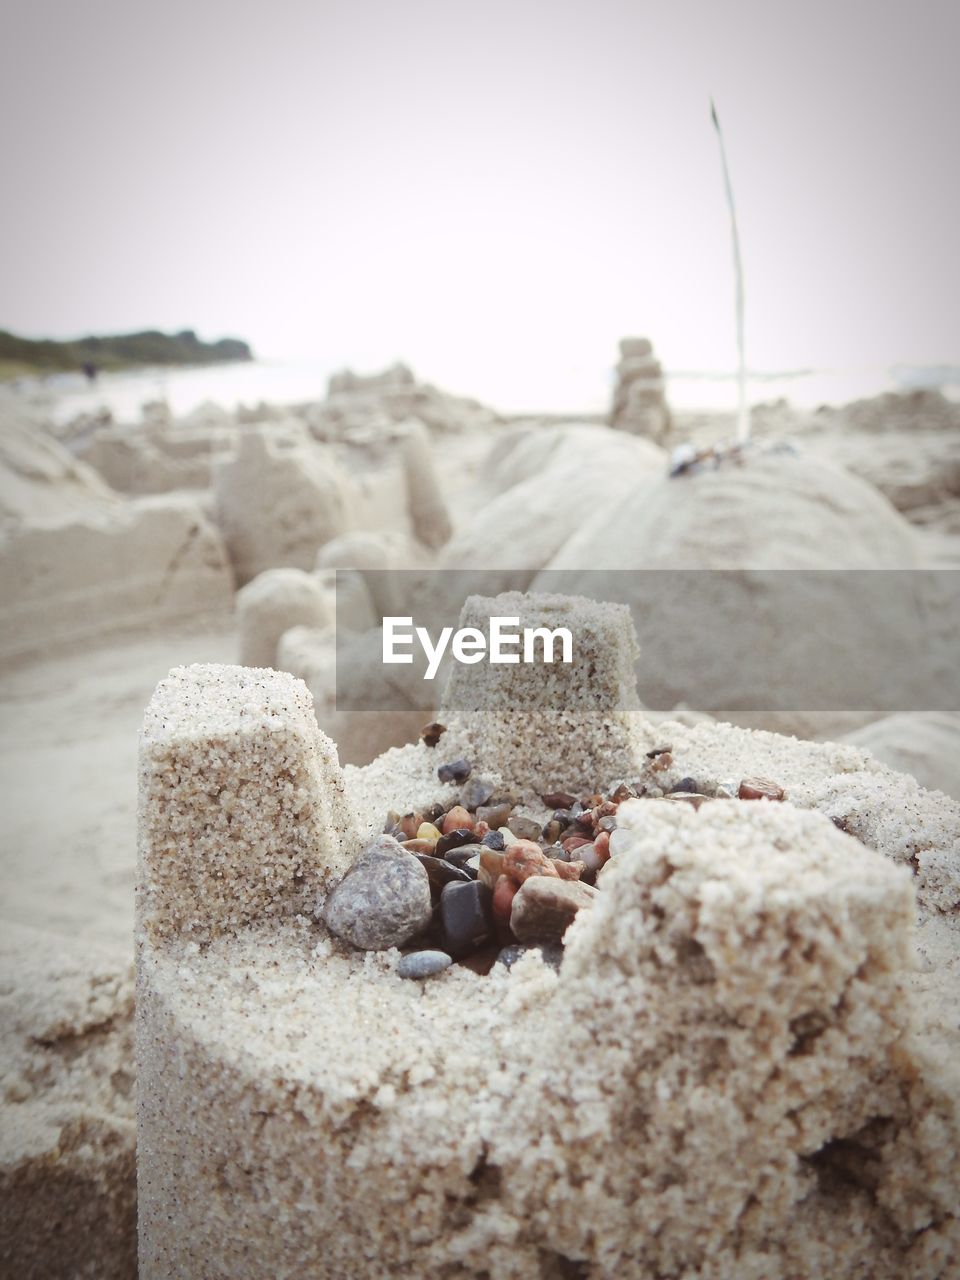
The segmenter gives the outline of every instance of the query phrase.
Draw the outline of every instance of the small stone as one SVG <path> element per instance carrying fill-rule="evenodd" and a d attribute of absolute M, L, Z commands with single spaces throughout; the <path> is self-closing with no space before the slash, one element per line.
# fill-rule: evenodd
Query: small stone
<path fill-rule="evenodd" d="M 463 788 L 460 799 L 462 805 L 472 812 L 487 804 L 493 793 L 494 787 L 488 782 L 478 778 L 471 778 Z"/>
<path fill-rule="evenodd" d="M 489 831 L 481 838 L 481 844 L 493 850 L 503 850 L 505 847 L 505 841 L 503 835 L 498 831 Z"/>
<path fill-rule="evenodd" d="M 754 777 L 742 780 L 739 785 L 738 795 L 741 800 L 759 800 L 784 801 L 786 793 L 783 788 L 776 783 L 766 779 Z"/>
<path fill-rule="evenodd" d="M 468 882 L 474 877 L 442 858 L 422 853 L 416 853 L 418 859 L 425 869 L 432 885 L 440 890 L 445 884 L 455 882 Z"/>
<path fill-rule="evenodd" d="M 401 842 L 404 849 L 411 853 L 418 854 L 434 854 L 436 846 L 432 840 L 416 839 L 404 840 Z"/>
<path fill-rule="evenodd" d="M 594 841 L 594 848 L 597 856 L 600 860 L 600 865 L 605 864 L 609 860 L 610 854 L 610 834 L 606 832 L 599 832 Z"/>
<path fill-rule="evenodd" d="M 716 792 L 718 798 L 738 798 L 739 789 L 738 784 L 735 780 L 725 780 L 717 783 Z"/>
<path fill-rule="evenodd" d="M 415 838 L 422 841 L 427 841 L 435 846 L 441 835 L 441 833 L 438 828 L 429 822 L 422 822 L 417 830 Z"/>
<path fill-rule="evenodd" d="M 580 909 L 591 906 L 599 891 L 578 881 L 567 881 L 536 875 L 529 878 L 521 886 L 514 899 L 511 914 L 511 929 L 520 942 L 561 938 Z M 449 893 L 454 885 L 443 892 Z"/>
<path fill-rule="evenodd" d="M 486 822 L 491 829 L 496 830 L 506 825 L 512 811 L 512 804 L 508 802 L 498 802 L 497 804 L 477 807 L 476 815 L 477 819 Z"/>
<path fill-rule="evenodd" d="M 681 792 L 691 794 L 699 794 L 700 789 L 696 780 L 690 777 L 685 777 L 668 789 L 671 793 Z"/>
<path fill-rule="evenodd" d="M 562 848 L 568 855 L 588 844 L 592 843 L 588 837 L 581 835 L 574 835 L 562 841 Z"/>
<path fill-rule="evenodd" d="M 472 828 L 457 828 L 446 831 L 438 840 L 435 847 L 437 857 L 446 857 L 448 853 L 464 845 L 474 843 L 474 834 Z"/>
<path fill-rule="evenodd" d="M 493 938 L 492 893 L 488 886 L 475 881 L 469 884 L 448 884 L 442 891 L 440 909 L 444 939 L 449 953 L 455 958 L 467 955 Z"/>
<path fill-rule="evenodd" d="M 451 808 L 443 818 L 441 829 L 444 834 L 460 829 L 472 830 L 474 826 L 474 818 L 468 810 L 460 804 Z"/>
<path fill-rule="evenodd" d="M 446 805 L 436 802 L 425 809 L 422 816 L 424 821 L 429 822 L 438 827 L 446 811 Z"/>
<path fill-rule="evenodd" d="M 574 881 L 579 880 L 586 870 L 588 869 L 586 863 L 582 860 L 571 862 L 565 861 L 558 859 L 552 859 L 559 877 L 562 880 Z"/>
<path fill-rule="evenodd" d="M 503 839 L 506 847 L 508 847 L 514 843 L 519 839 L 506 825 L 499 828 L 499 833 Z"/>
<path fill-rule="evenodd" d="M 438 766 L 437 775 L 440 781 L 445 783 L 452 782 L 460 785 L 466 782 L 470 775 L 472 767 L 469 761 L 463 758 Z"/>
<path fill-rule="evenodd" d="M 690 804 L 693 808 L 698 810 L 708 798 L 697 792 L 671 790 L 665 798 L 671 801 L 678 802 L 684 802 Z"/>
<path fill-rule="evenodd" d="M 565 828 L 561 824 L 556 818 L 552 818 L 541 828 L 541 838 L 547 845 L 552 845 L 557 843 L 562 832 Z"/>
<path fill-rule="evenodd" d="M 550 942 L 545 942 L 537 944 L 511 944 L 502 948 L 497 959 L 497 964 L 501 965 L 509 970 L 522 956 L 532 952 L 537 953 L 544 964 L 556 970 L 560 969 L 564 954 L 562 944 Z"/>
<path fill-rule="evenodd" d="M 519 884 L 531 877 L 540 876 L 554 878 L 559 878 L 559 874 L 553 861 L 543 851 L 536 842 L 519 839 L 506 848 L 503 864 L 503 873 L 509 876 Z"/>
<path fill-rule="evenodd" d="M 445 860 L 456 866 L 463 866 L 472 858 L 477 857 L 482 853 L 485 846 L 474 843 L 467 843 L 450 849 L 443 855 Z"/>
<path fill-rule="evenodd" d="M 449 967 L 452 963 L 452 957 L 443 951 L 435 950 L 425 950 L 411 953 L 401 957 L 397 967 L 397 973 L 400 978 L 420 980 L 434 976 Z"/>
<path fill-rule="evenodd" d="M 638 793 L 635 787 L 630 784 L 625 782 L 620 782 L 610 793 L 610 799 L 613 803 L 618 805 L 628 798 L 636 798 Z"/>
<path fill-rule="evenodd" d="M 607 815 L 600 819 L 597 824 L 597 829 L 602 832 L 610 833 L 617 828 L 617 819 L 615 815 Z"/>
<path fill-rule="evenodd" d="M 506 825 L 511 832 L 520 840 L 526 840 L 535 842 L 539 840 L 541 833 L 541 826 L 537 821 L 522 815 L 512 815 Z"/>
<path fill-rule="evenodd" d="M 379 950 L 405 945 L 430 923 L 432 912 L 429 877 L 423 866 L 391 837 L 382 835 L 368 845 L 329 895 L 322 909 L 322 920 L 332 932 L 360 950 Z"/>
<path fill-rule="evenodd" d="M 441 723 L 435 721 L 427 724 L 421 729 L 420 736 L 425 745 L 432 748 L 436 747 L 441 737 L 447 728 Z"/>
<path fill-rule="evenodd" d="M 424 821 L 424 817 L 421 813 L 409 812 L 400 818 L 399 823 L 403 832 L 403 838 L 410 839 L 416 838 L 418 830 Z"/>
<path fill-rule="evenodd" d="M 555 792 L 541 795 L 541 800 L 546 808 L 554 810 L 567 810 L 575 803 L 576 797 L 570 793 L 562 792 Z"/>
<path fill-rule="evenodd" d="M 478 872 L 478 879 L 493 889 L 498 879 L 503 875 L 504 852 L 488 849 L 484 849 L 480 856 Z"/>
<path fill-rule="evenodd" d="M 578 858 L 586 868 L 586 872 L 592 876 L 598 871 L 603 863 L 597 851 L 595 842 L 589 842 L 577 848 L 576 853 Z"/>
<path fill-rule="evenodd" d="M 492 909 L 495 923 L 504 931 L 509 931 L 512 905 L 514 899 L 519 889 L 518 885 L 506 875 L 500 875 L 497 879 L 493 888 Z"/>

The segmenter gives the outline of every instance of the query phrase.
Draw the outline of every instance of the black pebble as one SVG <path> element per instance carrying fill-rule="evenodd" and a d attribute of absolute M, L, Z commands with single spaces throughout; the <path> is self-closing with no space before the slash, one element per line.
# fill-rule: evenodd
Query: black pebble
<path fill-rule="evenodd" d="M 444 834 L 438 840 L 435 847 L 436 856 L 440 858 L 446 857 L 448 853 L 464 845 L 474 842 L 474 831 L 469 828 L 458 828 Z"/>
<path fill-rule="evenodd" d="M 684 777 L 677 783 L 670 788 L 670 792 L 684 792 L 690 794 L 699 794 L 699 786 L 695 779 L 688 777 Z"/>
<path fill-rule="evenodd" d="M 432 886 L 441 888 L 448 883 L 466 883 L 474 879 L 468 873 L 441 858 L 423 854 L 415 855 L 426 870 Z"/>
<path fill-rule="evenodd" d="M 468 955 L 493 937 L 492 891 L 478 880 L 469 884 L 453 883 L 447 884 L 442 891 L 440 906 L 445 951 L 456 958 Z"/>
<path fill-rule="evenodd" d="M 491 831 L 482 837 L 481 844 L 487 848 L 498 851 L 505 850 L 505 839 L 499 831 Z"/>
<path fill-rule="evenodd" d="M 469 761 L 461 759 L 438 766 L 437 775 L 439 780 L 444 783 L 451 782 L 462 784 L 467 780 L 470 775 L 472 767 Z"/>

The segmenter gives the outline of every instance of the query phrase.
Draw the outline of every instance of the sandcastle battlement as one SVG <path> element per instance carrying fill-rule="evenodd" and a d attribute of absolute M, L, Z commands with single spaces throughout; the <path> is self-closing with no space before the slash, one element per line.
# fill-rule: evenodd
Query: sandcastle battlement
<path fill-rule="evenodd" d="M 453 665 L 440 710 L 440 720 L 457 724 L 457 733 L 466 733 L 475 762 L 500 774 L 511 785 L 542 792 L 629 776 L 639 770 L 645 746 L 640 740 L 645 727 L 636 688 L 635 663 L 639 650 L 630 611 L 625 605 L 597 602 L 586 597 L 513 591 L 491 596 L 468 596 L 460 615 L 460 626 L 487 632 L 491 616 L 518 618 L 520 628 L 567 628 L 573 636 L 572 662 Z"/>
<path fill-rule="evenodd" d="M 138 928 L 154 940 L 183 933 L 200 942 L 263 917 L 310 912 L 319 893 L 350 864 L 358 838 L 356 819 L 348 803 L 335 747 L 317 726 L 309 693 L 301 681 L 275 670 L 209 664 L 175 669 L 159 684 L 147 708 L 141 736 L 140 769 Z"/>

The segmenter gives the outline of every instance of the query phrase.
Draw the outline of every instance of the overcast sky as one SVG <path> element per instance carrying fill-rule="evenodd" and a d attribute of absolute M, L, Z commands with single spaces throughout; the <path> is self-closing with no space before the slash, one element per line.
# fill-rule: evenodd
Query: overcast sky
<path fill-rule="evenodd" d="M 747 281 L 749 359 L 758 369 L 960 360 L 960 256 L 957 245 L 960 4 L 866 0 L 624 3 L 620 0 L 336 0 L 85 0 L 3 0 L 0 95 L 4 137 L 0 251 L 0 326 L 40 336 L 151 327 L 194 327 L 204 336 L 238 334 L 267 356 L 304 356 L 370 368 L 401 356 L 427 377 L 478 395 L 507 380 L 610 365 L 622 333 L 647 333 L 674 368 L 732 367 L 734 354 L 729 228 L 708 99 L 714 95 L 724 128 L 741 226 Z"/>

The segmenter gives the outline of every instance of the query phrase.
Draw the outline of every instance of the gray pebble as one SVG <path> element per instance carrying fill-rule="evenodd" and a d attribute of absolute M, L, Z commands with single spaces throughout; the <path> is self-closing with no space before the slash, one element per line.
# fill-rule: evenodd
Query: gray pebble
<path fill-rule="evenodd" d="M 480 807 L 486 805 L 493 793 L 493 785 L 484 780 L 477 778 L 471 778 L 462 789 L 460 797 L 461 804 L 470 811 L 474 812 Z"/>
<path fill-rule="evenodd" d="M 327 898 L 322 911 L 322 920 L 332 932 L 360 950 L 383 950 L 394 946 L 402 947 L 430 923 L 432 911 L 429 877 L 417 858 L 405 850 L 391 836 L 381 835 L 364 848 L 354 863 Z"/>
<path fill-rule="evenodd" d="M 541 835 L 541 825 L 531 818 L 521 815 L 512 815 L 507 822 L 507 828 L 519 839 L 524 839 L 537 842 Z"/>
<path fill-rule="evenodd" d="M 452 965 L 452 958 L 447 953 L 437 950 L 425 950 L 411 953 L 402 957 L 397 966 L 397 975 L 402 978 L 420 980 L 436 975 Z"/>

